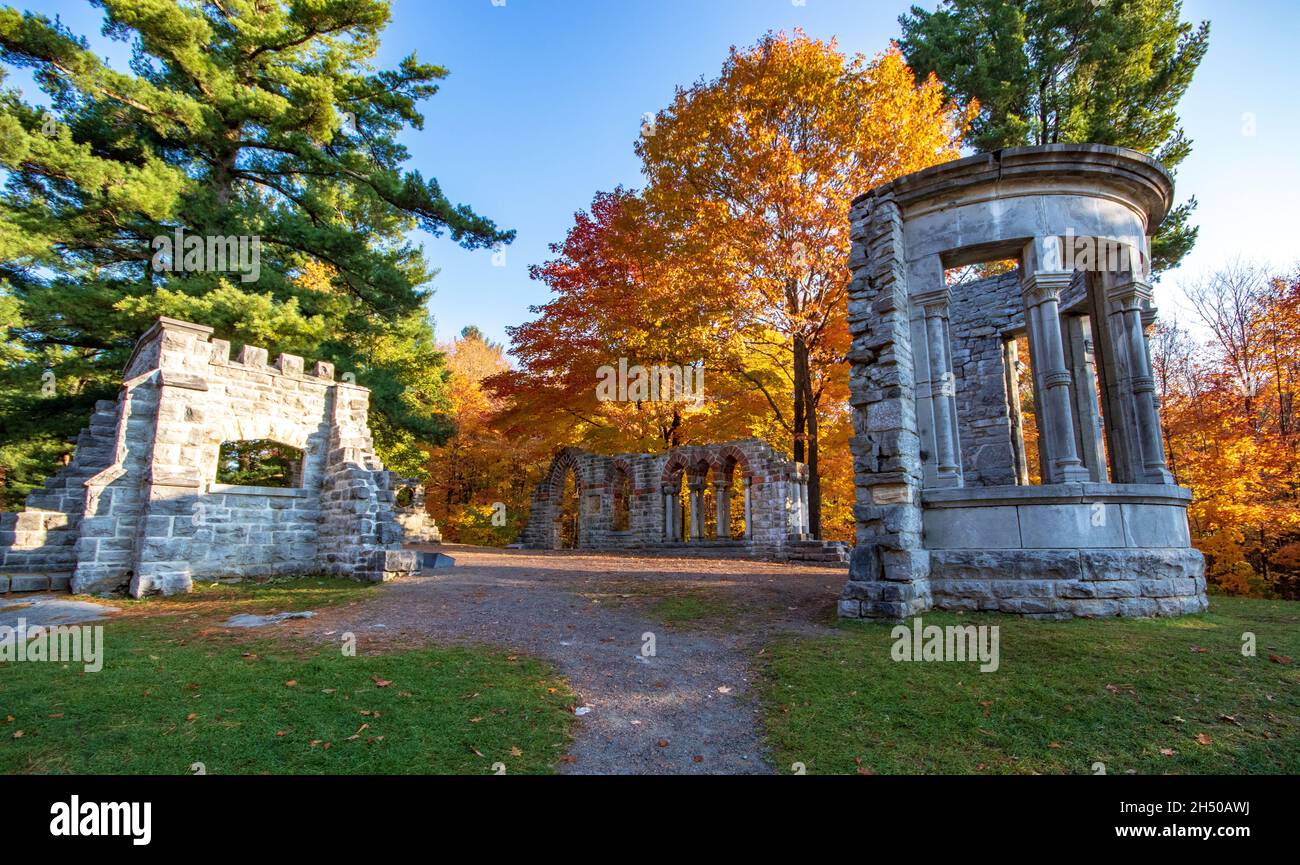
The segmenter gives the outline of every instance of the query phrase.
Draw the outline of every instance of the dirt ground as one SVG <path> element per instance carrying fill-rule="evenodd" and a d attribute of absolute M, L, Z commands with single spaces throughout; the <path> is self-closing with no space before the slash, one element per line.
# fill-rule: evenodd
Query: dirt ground
<path fill-rule="evenodd" d="M 751 675 L 767 641 L 782 633 L 823 633 L 834 619 L 836 600 L 846 578 L 845 568 L 718 559 L 648 557 L 580 551 L 523 551 L 444 545 L 432 548 L 455 557 L 456 567 L 393 581 L 363 603 L 322 611 L 315 619 L 287 625 L 289 630 L 326 640 L 346 630 L 355 633 L 362 651 L 367 644 L 470 643 L 495 645 L 552 660 L 573 685 L 582 712 L 575 741 L 561 771 L 584 774 L 771 773 L 761 742 L 757 707 L 750 693 Z"/>

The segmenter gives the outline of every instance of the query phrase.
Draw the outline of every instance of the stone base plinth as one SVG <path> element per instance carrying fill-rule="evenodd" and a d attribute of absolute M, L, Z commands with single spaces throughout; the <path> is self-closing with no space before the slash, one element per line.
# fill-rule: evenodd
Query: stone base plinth
<path fill-rule="evenodd" d="M 1027 550 L 932 550 L 930 586 L 936 609 L 1006 612 L 1044 618 L 1127 616 L 1132 617 L 1171 616 L 1205 611 L 1207 604 L 1203 557 L 1198 550 L 1187 548 L 1161 549 Z"/>
<path fill-rule="evenodd" d="M 1164 549 L 1032 550 L 933 550 L 929 554 L 930 577 L 905 581 L 849 581 L 840 597 L 839 614 L 845 618 L 897 620 L 928 609 L 1000 612 L 1045 619 L 1172 616 L 1203 612 L 1208 606 L 1203 556 L 1193 548 Z"/>

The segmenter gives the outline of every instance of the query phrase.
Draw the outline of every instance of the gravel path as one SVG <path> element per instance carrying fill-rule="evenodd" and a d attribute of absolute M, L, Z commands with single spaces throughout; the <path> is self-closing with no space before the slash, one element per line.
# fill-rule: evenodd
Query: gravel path
<path fill-rule="evenodd" d="M 583 774 L 771 773 L 761 742 L 757 707 L 750 692 L 751 668 L 767 640 L 783 632 L 825 632 L 845 577 L 845 569 L 732 560 L 643 557 L 570 551 L 507 551 L 445 545 L 436 548 L 457 558 L 454 569 L 396 581 L 371 600 L 322 613 L 302 629 L 307 633 L 354 631 L 360 641 L 470 643 L 492 644 L 552 660 L 569 680 L 586 712 L 578 723 L 577 736 L 561 771 Z M 707 599 L 709 615 L 674 624 L 655 616 L 665 598 Z M 647 658 L 642 651 L 646 634 L 654 634 L 654 655 Z"/>

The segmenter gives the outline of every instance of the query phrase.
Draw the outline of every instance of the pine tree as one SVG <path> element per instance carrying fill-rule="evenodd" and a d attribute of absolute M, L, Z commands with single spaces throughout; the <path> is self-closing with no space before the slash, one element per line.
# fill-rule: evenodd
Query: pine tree
<path fill-rule="evenodd" d="M 29 103 L 12 87 L 0 91 L 0 165 L 9 177 L 0 197 L 0 306 L 5 312 L 5 344 L 0 359 L 0 410 L 5 418 L 0 461 L 16 466 L 18 442 L 44 445 L 76 431 L 94 398 L 111 397 L 134 340 L 158 314 L 208 323 L 222 338 L 334 362 L 373 390 L 372 415 L 379 452 L 399 471 L 416 471 L 423 461 L 418 442 L 442 440 L 447 433 L 444 359 L 435 345 L 425 306 L 434 271 L 405 235 L 416 227 L 474 249 L 510 242 L 514 234 L 445 197 L 437 182 L 405 167 L 409 153 L 395 140 L 400 130 L 424 126 L 418 103 L 435 93 L 447 70 L 407 57 L 393 70 L 371 64 L 390 14 L 379 0 L 227 0 L 198 3 L 181 0 L 95 0 L 105 13 L 105 33 L 132 46 L 131 71 L 110 68 L 59 21 L 0 7 L 0 60 L 13 67 L 29 67 L 48 99 L 48 108 Z M 259 239 L 258 267 L 237 268 L 165 248 L 179 229 L 184 236 Z M 56 393 L 42 395 L 41 378 L 53 371 Z"/>
<path fill-rule="evenodd" d="M 1030 144 L 1096 143 L 1127 147 L 1151 155 L 1172 172 L 1190 152 L 1191 144 L 1180 127 L 1176 109 L 1208 47 L 1209 22 L 1194 26 L 1181 20 L 1181 0 L 945 0 L 934 13 L 917 6 L 899 19 L 904 32 L 900 45 L 910 65 L 921 77 L 934 72 L 963 106 L 978 101 L 979 110 L 966 141 L 981 152 Z M 1152 243 L 1153 268 L 1159 271 L 1175 266 L 1195 244 L 1197 229 L 1188 222 L 1197 202 L 1192 198 L 1172 210 Z"/>

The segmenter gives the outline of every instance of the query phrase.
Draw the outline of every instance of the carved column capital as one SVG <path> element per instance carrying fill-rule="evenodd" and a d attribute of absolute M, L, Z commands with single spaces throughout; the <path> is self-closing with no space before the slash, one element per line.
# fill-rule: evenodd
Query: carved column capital
<path fill-rule="evenodd" d="M 1106 291 L 1106 301 L 1109 312 L 1130 311 L 1134 310 L 1144 313 L 1148 309 L 1152 310 L 1150 315 L 1154 316 L 1154 309 L 1152 305 L 1152 287 L 1147 283 L 1137 279 L 1127 279 L 1109 286 Z"/>
<path fill-rule="evenodd" d="M 1021 291 L 1026 307 L 1032 307 L 1047 302 L 1058 302 L 1061 294 L 1070 286 L 1073 279 L 1073 271 L 1032 271 L 1025 274 L 1021 281 Z"/>

